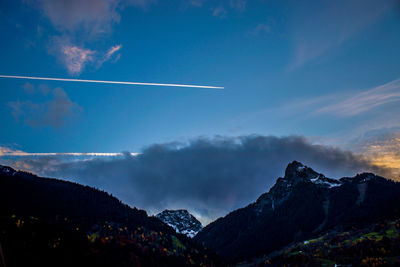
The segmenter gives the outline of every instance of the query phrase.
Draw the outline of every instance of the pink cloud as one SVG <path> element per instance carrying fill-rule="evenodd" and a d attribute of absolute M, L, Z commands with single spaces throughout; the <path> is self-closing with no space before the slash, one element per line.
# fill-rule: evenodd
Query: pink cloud
<path fill-rule="evenodd" d="M 104 62 L 110 60 L 114 54 L 118 52 L 122 47 L 122 45 L 114 45 L 116 46 L 112 46 L 107 52 L 104 57 L 103 63 Z M 119 54 L 118 54 L 116 58 L 119 58 Z"/>
<path fill-rule="evenodd" d="M 94 55 L 96 52 L 92 50 L 80 48 L 76 46 L 70 46 L 66 45 L 62 47 L 61 48 L 62 59 L 70 74 L 75 75 L 80 74 L 84 67 L 86 63 L 87 63 L 94 60 Z"/>

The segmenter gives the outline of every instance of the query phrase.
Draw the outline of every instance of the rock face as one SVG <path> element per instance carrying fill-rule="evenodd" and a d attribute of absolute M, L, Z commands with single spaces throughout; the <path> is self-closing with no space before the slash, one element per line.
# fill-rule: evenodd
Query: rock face
<path fill-rule="evenodd" d="M 189 237 L 193 238 L 202 228 L 201 223 L 192 215 L 186 210 L 166 210 L 156 215 L 162 221 L 174 228 L 177 233 L 185 234 Z"/>
<path fill-rule="evenodd" d="M 277 179 L 276 183 L 268 192 L 263 194 L 253 203 L 243 208 L 236 210 L 208 225 L 196 235 L 195 239 L 233 261 L 239 261 L 268 254 L 285 246 L 292 242 L 305 240 L 319 235 L 331 229 L 346 229 L 346 227 L 362 227 L 362 225 L 388 219 L 394 219 L 400 217 L 400 184 L 370 173 L 359 174 L 352 178 L 331 179 L 298 162 L 294 161 L 287 166 L 284 177 Z"/>

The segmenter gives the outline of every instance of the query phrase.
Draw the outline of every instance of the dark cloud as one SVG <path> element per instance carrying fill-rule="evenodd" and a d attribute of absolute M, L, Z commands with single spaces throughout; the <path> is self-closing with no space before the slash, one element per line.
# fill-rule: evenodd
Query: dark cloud
<path fill-rule="evenodd" d="M 268 190 L 279 176 L 283 175 L 286 165 L 293 160 L 298 160 L 331 177 L 337 177 L 353 175 L 357 172 L 366 171 L 381 171 L 373 167 L 369 163 L 350 152 L 331 147 L 313 144 L 303 137 L 293 136 L 280 138 L 272 136 L 245 136 L 236 138 L 217 137 L 213 139 L 200 138 L 185 144 L 180 142 L 153 145 L 145 149 L 139 156 L 133 157 L 128 154 L 123 157 L 74 161 L 68 161 L 55 158 L 44 158 L 28 159 L 14 163 L 43 175 L 65 178 L 104 189 L 116 195 L 124 201 L 132 205 L 154 212 L 169 208 L 186 208 L 198 215 L 203 222 L 219 217 L 234 209 L 244 206 L 253 201 L 262 193 Z"/>
<path fill-rule="evenodd" d="M 53 90 L 49 100 L 42 102 L 32 102 L 31 100 L 23 101 L 16 101 L 7 103 L 11 113 L 17 122 L 21 121 L 26 124 L 32 127 L 54 127 L 58 128 L 63 126 L 72 118 L 77 116 L 83 109 L 76 103 L 71 101 L 68 96 L 62 88 L 58 87 Z"/>

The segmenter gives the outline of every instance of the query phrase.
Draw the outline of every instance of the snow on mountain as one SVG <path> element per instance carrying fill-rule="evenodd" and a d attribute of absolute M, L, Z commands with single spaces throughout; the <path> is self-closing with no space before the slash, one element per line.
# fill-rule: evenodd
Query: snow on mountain
<path fill-rule="evenodd" d="M 185 234 L 192 239 L 202 228 L 201 223 L 192 215 L 186 210 L 165 210 L 155 216 L 165 223 L 174 228 L 177 233 Z"/>

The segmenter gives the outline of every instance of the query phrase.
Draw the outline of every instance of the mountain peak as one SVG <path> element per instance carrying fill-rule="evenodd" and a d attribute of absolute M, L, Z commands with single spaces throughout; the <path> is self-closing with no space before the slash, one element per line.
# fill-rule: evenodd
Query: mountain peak
<path fill-rule="evenodd" d="M 314 184 L 321 186 L 330 188 L 342 185 L 343 181 L 338 180 L 325 177 L 322 173 L 319 173 L 297 161 L 292 161 L 294 162 L 289 163 L 285 171 L 285 177 L 282 179 L 286 182 L 290 182 L 293 185 L 297 184 L 300 181 L 312 182 Z"/>
<path fill-rule="evenodd" d="M 292 161 L 294 162 L 289 163 L 285 170 L 285 174 L 283 178 L 282 177 L 278 178 L 274 186 L 272 186 L 269 192 L 263 194 L 258 198 L 256 202 L 257 210 L 261 211 L 265 209 L 271 209 L 273 210 L 282 203 L 287 200 L 292 193 L 298 185 L 302 184 L 306 184 L 324 188 L 329 189 L 335 187 L 340 186 L 345 182 L 325 177 L 323 174 L 319 173 L 297 161 Z"/>
<path fill-rule="evenodd" d="M 316 172 L 312 169 L 308 167 L 297 161 L 292 161 L 294 162 L 289 163 L 285 171 L 285 177 L 283 178 L 290 180 L 298 178 L 309 179 L 313 179 L 317 178 L 322 175 L 323 176 L 322 174 Z"/>
<path fill-rule="evenodd" d="M 167 209 L 160 213 L 155 216 L 173 228 L 178 233 L 184 234 L 191 238 L 195 236 L 202 228 L 201 223 L 191 214 L 186 210 L 182 209 L 176 210 L 169 210 Z"/>

